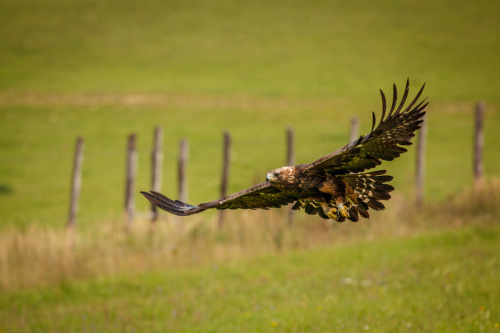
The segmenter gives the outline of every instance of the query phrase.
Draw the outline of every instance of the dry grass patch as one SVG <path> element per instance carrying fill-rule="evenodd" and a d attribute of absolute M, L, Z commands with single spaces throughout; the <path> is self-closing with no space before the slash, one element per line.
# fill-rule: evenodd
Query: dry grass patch
<path fill-rule="evenodd" d="M 221 231 L 217 226 L 217 215 L 203 214 L 183 219 L 162 215 L 166 220 L 158 223 L 152 228 L 147 218 L 138 219 L 129 233 L 125 232 L 121 223 L 117 221 L 105 221 L 96 229 L 79 232 L 73 237 L 65 229 L 44 229 L 38 226 L 32 226 L 22 231 L 17 229 L 4 230 L 0 236 L 0 290 L 8 290 L 61 283 L 68 280 L 88 278 L 98 276 L 206 264 L 279 251 L 283 252 L 366 240 L 414 235 L 440 229 L 470 226 L 486 226 L 497 222 L 500 215 L 500 209 L 497 204 L 500 199 L 500 180 L 487 182 L 479 191 L 466 191 L 447 200 L 429 204 L 417 211 L 412 201 L 396 195 L 389 203 L 386 212 L 372 212 L 372 218 L 355 224 L 349 222 L 335 223 L 299 213 L 293 223 L 289 224 L 287 210 L 256 211 L 230 211 L 226 216 L 224 227 Z"/>

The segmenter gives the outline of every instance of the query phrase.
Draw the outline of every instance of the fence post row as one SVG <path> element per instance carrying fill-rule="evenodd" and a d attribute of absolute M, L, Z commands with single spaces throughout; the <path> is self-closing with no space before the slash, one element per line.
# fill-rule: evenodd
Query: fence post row
<path fill-rule="evenodd" d="M 229 174 L 230 169 L 231 137 L 228 131 L 225 131 L 223 135 L 223 163 L 222 172 L 221 189 L 221 193 L 220 197 L 222 198 L 227 195 L 228 184 Z M 224 222 L 224 217 L 225 213 L 224 210 L 220 210 L 219 214 L 218 227 L 220 230 L 223 226 Z"/>
<path fill-rule="evenodd" d="M 350 141 L 348 142 L 352 142 L 357 139 L 358 139 L 359 135 L 359 119 L 357 116 L 353 116 L 351 117 L 350 130 Z"/>
<path fill-rule="evenodd" d="M 291 125 L 287 128 L 286 135 L 286 165 L 289 166 L 295 165 L 295 140 L 294 129 Z M 290 208 L 288 214 L 288 224 L 292 226 L 295 216 L 295 211 Z"/>
<path fill-rule="evenodd" d="M 484 114 L 485 106 L 484 102 L 478 102 L 476 106 L 475 113 L 475 120 L 474 143 L 474 158 L 473 162 L 474 164 L 474 189 L 477 190 L 480 188 L 482 182 L 483 172 L 483 163 L 482 159 L 484 143 L 484 135 L 483 131 L 484 123 Z"/>
<path fill-rule="evenodd" d="M 71 188 L 70 201 L 69 216 L 67 224 L 67 227 L 74 230 L 76 226 L 78 208 L 78 204 L 81 187 L 81 177 L 83 161 L 83 157 L 84 141 L 82 137 L 78 137 L 76 142 L 76 146 L 74 158 L 74 162 L 72 176 Z"/>
<path fill-rule="evenodd" d="M 179 147 L 178 171 L 178 193 L 179 200 L 183 202 L 187 202 L 187 195 L 188 197 L 187 188 L 187 179 L 186 168 L 189 150 L 189 144 L 187 138 L 183 138 L 180 142 Z"/>
<path fill-rule="evenodd" d="M 137 170 L 136 134 L 131 134 L 128 138 L 126 177 L 125 206 L 125 228 L 129 230 L 133 219 L 134 205 L 135 181 Z M 68 230 L 74 230 L 76 226 L 79 199 L 81 188 L 81 177 L 83 161 L 84 139 L 81 137 L 77 137 L 72 176 L 69 213 L 67 225 Z M 484 102 L 478 102 L 475 109 L 474 152 L 473 151 L 474 189 L 478 189 L 483 179 L 483 163 L 482 159 L 484 144 L 484 120 L 485 106 Z M 416 206 L 421 207 L 423 203 L 424 193 L 425 160 L 426 142 L 428 128 L 426 115 L 418 133 L 416 167 Z M 163 131 L 162 127 L 156 127 L 154 138 L 154 146 L 152 152 L 152 190 L 160 192 L 161 188 L 163 153 Z M 178 197 L 180 201 L 186 202 L 188 197 L 186 168 L 189 152 L 189 145 L 187 137 L 180 140 L 178 166 Z M 221 187 L 221 197 L 227 196 L 227 192 L 230 164 L 231 136 L 226 130 L 224 136 L 223 165 Z M 294 138 L 294 127 L 288 126 L 286 133 L 286 165 L 295 165 Z M 354 116 L 351 120 L 351 131 L 350 136 L 351 142 L 358 138 L 359 119 Z M 157 208 L 152 204 L 152 221 L 156 220 L 158 216 Z M 223 224 L 223 216 L 222 211 L 219 217 L 219 229 Z M 294 219 L 292 210 L 289 215 L 289 224 Z"/>
<path fill-rule="evenodd" d="M 159 192 L 161 191 L 162 177 L 163 151 L 163 144 L 162 146 L 163 138 L 163 128 L 159 127 L 156 127 L 154 135 L 154 140 L 152 154 L 152 176 L 151 180 L 152 182 L 151 189 L 154 191 Z M 154 222 L 158 219 L 158 211 L 157 207 L 153 204 L 151 204 L 151 221 Z"/>
<path fill-rule="evenodd" d="M 295 149 L 294 145 L 295 141 L 294 132 L 294 128 L 290 125 L 287 129 L 287 143 L 286 148 L 287 146 L 286 162 L 288 166 L 291 166 L 295 164 Z"/>
<path fill-rule="evenodd" d="M 425 165 L 426 144 L 427 132 L 427 115 L 424 115 L 423 122 L 421 123 L 421 127 L 418 134 L 417 147 L 416 170 L 416 203 L 417 209 L 421 207 L 423 203 L 424 193 L 424 187 Z"/>
<path fill-rule="evenodd" d="M 133 220 L 134 210 L 135 185 L 135 181 L 137 170 L 137 161 L 136 138 L 136 134 L 131 134 L 128 139 L 127 155 L 126 178 L 125 205 L 125 227 L 127 231 L 130 230 L 131 225 Z"/>

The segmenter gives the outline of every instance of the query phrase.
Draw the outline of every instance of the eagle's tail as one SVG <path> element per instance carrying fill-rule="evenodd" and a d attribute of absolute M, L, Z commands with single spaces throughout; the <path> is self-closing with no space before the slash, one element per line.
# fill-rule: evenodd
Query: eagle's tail
<path fill-rule="evenodd" d="M 352 221 L 358 221 L 358 214 L 365 218 L 369 217 L 368 209 L 371 208 L 375 210 L 382 210 L 386 207 L 379 201 L 383 200 L 387 200 L 391 198 L 389 192 L 393 191 L 394 187 L 386 183 L 392 180 L 393 176 L 385 175 L 387 170 L 380 170 L 371 172 L 342 175 L 340 177 L 345 180 L 355 193 L 347 193 L 347 202 L 345 205 L 349 215 L 348 219 Z"/>

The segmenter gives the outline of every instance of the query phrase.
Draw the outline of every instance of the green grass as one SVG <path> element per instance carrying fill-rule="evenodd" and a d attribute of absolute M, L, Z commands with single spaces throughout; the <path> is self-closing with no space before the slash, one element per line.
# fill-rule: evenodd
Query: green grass
<path fill-rule="evenodd" d="M 476 192 L 464 193 L 445 202 L 429 204 L 419 211 L 399 195 L 390 202 L 394 209 L 376 214 L 369 220 L 358 223 L 329 223 L 313 218 L 299 218 L 289 227 L 285 212 L 233 212 L 226 217 L 227 225 L 222 231 L 217 228 L 217 220 L 199 216 L 188 217 L 187 224 L 161 223 L 151 235 L 145 222 L 135 226 L 132 233 L 124 233 L 117 223 L 109 223 L 79 232 L 72 247 L 68 246 L 65 230 L 31 227 L 24 231 L 13 228 L 0 234 L 0 329 L 4 331 L 42 331 L 61 332 L 95 331 L 205 332 L 246 331 L 255 332 L 278 331 L 371 331 L 386 332 L 410 330 L 440 332 L 494 332 L 499 325 L 498 297 L 500 293 L 497 281 L 500 268 L 498 257 L 500 230 L 498 223 L 499 210 L 498 201 L 500 182 Z"/>
<path fill-rule="evenodd" d="M 6 0 L 0 6 L 2 29 L 0 33 L 0 87 L 7 90 L 122 92 L 175 91 L 216 94 L 246 93 L 270 95 L 278 94 L 344 96 L 364 99 L 382 84 L 397 82 L 409 76 L 421 83 L 426 80 L 434 88 L 438 101 L 472 101 L 479 98 L 499 102 L 498 79 L 494 74 L 500 70 L 496 56 L 500 51 L 497 41 L 499 4 L 487 0 L 457 3 L 450 0 L 422 3 L 414 1 L 386 1 L 376 4 L 366 0 L 352 3 L 319 0 L 305 4 L 299 1 L 242 3 L 234 0 L 220 0 L 215 2 L 146 0 L 138 4 L 133 1 L 123 1 L 119 3 L 90 0 L 52 0 L 43 2 Z"/>
<path fill-rule="evenodd" d="M 500 125 L 500 82 L 498 1 L 413 1 L 353 2 L 317 0 L 306 4 L 299 1 L 175 1 L 7 0 L 0 1 L 0 292 L 0 332 L 163 331 L 209 332 L 240 331 L 256 332 L 379 331 L 485 332 L 499 330 L 498 288 L 499 262 L 498 193 Z M 295 127 L 297 163 L 309 162 L 347 143 L 350 116 L 359 115 L 362 134 L 369 130 L 372 110 L 380 111 L 379 87 L 389 94 L 393 81 L 401 88 L 409 76 L 413 95 L 423 82 L 430 101 L 425 210 L 417 212 L 412 206 L 415 149 L 385 166 L 395 178 L 396 193 L 387 210 L 360 224 L 325 224 L 315 219 L 299 219 L 294 228 L 285 229 L 286 221 L 274 212 L 234 212 L 224 233 L 216 232 L 214 216 L 208 214 L 187 221 L 184 232 L 173 231 L 173 223 L 162 223 L 156 242 L 145 236 L 146 218 L 139 219 L 132 235 L 120 234 L 124 189 L 126 135 L 138 133 L 139 165 L 137 191 L 149 188 L 149 157 L 154 126 L 165 128 L 164 193 L 176 197 L 175 167 L 178 141 L 184 136 L 190 139 L 189 197 L 192 202 L 213 200 L 219 193 L 222 131 L 229 130 L 234 138 L 229 191 L 236 191 L 262 181 L 267 170 L 284 165 L 285 127 Z M 76 253 L 67 250 L 63 229 L 69 204 L 69 184 L 75 140 L 81 134 L 86 140 Z M 484 168 L 490 187 L 478 195 L 465 191 L 472 183 L 472 133 L 474 104 L 479 100 L 486 101 Z M 137 211 L 146 211 L 148 203 L 137 195 Z"/>
<path fill-rule="evenodd" d="M 376 332 L 424 331 L 441 332 L 495 332 L 500 322 L 498 276 L 500 272 L 498 257 L 500 234 L 499 226 L 489 226 L 427 233 L 423 236 L 362 241 L 351 244 L 342 243 L 324 248 L 269 254 L 252 258 L 186 268 L 169 269 L 143 274 L 134 273 L 86 281 L 62 283 L 60 286 L 33 290 L 1 293 L 0 298 L 0 330 L 7 332 L 15 331 L 32 332 L 46 331 L 57 332 L 105 331 L 110 332 L 130 332 L 137 331 L 160 332 L 275 332 L 322 332 L 326 331 L 353 332 L 365 331 Z"/>

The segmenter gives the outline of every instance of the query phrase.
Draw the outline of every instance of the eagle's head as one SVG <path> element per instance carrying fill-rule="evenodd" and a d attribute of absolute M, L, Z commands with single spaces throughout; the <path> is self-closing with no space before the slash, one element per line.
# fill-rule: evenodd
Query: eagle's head
<path fill-rule="evenodd" d="M 295 172 L 294 167 L 290 166 L 287 166 L 269 171 L 266 176 L 266 180 L 271 183 L 274 184 L 281 184 L 286 185 L 284 184 L 292 183 L 295 179 Z"/>

